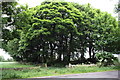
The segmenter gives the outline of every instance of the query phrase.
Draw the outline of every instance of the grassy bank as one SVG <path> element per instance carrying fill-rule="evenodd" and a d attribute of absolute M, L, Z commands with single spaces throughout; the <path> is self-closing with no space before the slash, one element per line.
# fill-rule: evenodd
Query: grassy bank
<path fill-rule="evenodd" d="M 95 72 L 110 71 L 114 70 L 118 70 L 118 67 L 113 67 L 115 66 L 109 67 L 103 67 L 91 66 L 93 67 L 87 66 L 78 66 L 80 67 L 69 68 L 61 67 L 63 68 L 55 67 L 41 68 L 29 70 L 28 69 L 24 70 L 17 70 L 19 71 L 13 70 L 6 70 L 2 71 L 2 75 L 3 79 L 7 79 L 22 78 L 31 78 L 36 77 L 49 76 L 53 76 L 67 74 L 71 74 L 82 73 Z"/>

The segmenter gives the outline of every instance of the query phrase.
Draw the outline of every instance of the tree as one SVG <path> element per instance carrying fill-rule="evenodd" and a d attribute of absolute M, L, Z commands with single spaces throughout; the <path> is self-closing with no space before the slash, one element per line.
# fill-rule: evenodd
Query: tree
<path fill-rule="evenodd" d="M 2 29 L 2 37 L 3 41 L 2 42 L 2 47 L 5 48 L 3 49 L 7 51 L 6 47 L 7 43 L 9 40 L 13 40 L 15 38 L 19 38 L 19 32 L 16 30 L 18 29 L 15 23 L 15 22 L 17 19 L 18 18 L 14 16 L 16 15 L 23 11 L 27 8 L 28 8 L 27 4 L 26 6 L 15 7 L 19 4 L 16 2 L 18 0 L 13 1 L 15 2 L 4 2 L 0 3 L 2 4 L 2 16 L 3 14 L 2 19 L 2 27 L 1 25 Z"/>
<path fill-rule="evenodd" d="M 95 58 L 95 53 L 98 51 L 103 50 L 108 51 L 104 49 L 106 48 L 111 49 L 107 47 L 106 44 L 111 42 L 109 41 L 112 40 L 116 37 L 113 35 L 112 35 L 115 31 L 115 29 L 118 29 L 117 21 L 116 21 L 114 17 L 113 17 L 109 14 L 105 12 L 101 12 L 99 9 L 95 9 L 90 6 L 90 4 L 83 6 L 78 4 L 74 4 L 74 6 L 82 12 L 84 12 L 84 15 L 83 24 L 78 25 L 83 27 L 78 27 L 80 31 L 81 30 L 83 32 L 83 36 L 86 38 L 83 38 L 83 41 L 81 40 L 83 42 L 84 42 L 85 47 L 88 47 L 89 48 L 89 52 L 90 58 Z"/>
<path fill-rule="evenodd" d="M 118 27 L 114 28 L 114 30 L 112 34 L 111 34 L 113 38 L 109 41 L 110 42 L 106 44 L 106 51 L 111 52 L 115 54 L 119 54 L 120 50 L 120 46 L 117 44 L 120 44 L 120 18 L 118 15 L 118 21 L 116 22 L 117 26 Z M 119 15 L 120 7 L 120 0 L 116 6 L 115 4 L 115 12 Z"/>
<path fill-rule="evenodd" d="M 26 25 L 24 29 L 21 34 L 20 45 L 19 51 L 23 53 L 25 58 L 27 54 L 31 54 L 32 56 L 29 56 L 34 60 L 37 61 L 39 61 L 40 57 L 43 58 L 43 62 L 45 63 L 49 61 L 47 59 L 51 58 L 52 61 L 54 56 L 55 58 L 55 55 L 52 55 L 57 53 L 58 57 L 58 61 L 62 61 L 62 55 L 64 56 L 63 60 L 68 63 L 69 63 L 70 59 L 70 56 L 73 51 L 72 50 L 73 38 L 74 34 L 78 34 L 77 30 L 74 24 L 76 23 L 76 20 L 78 20 L 80 21 L 82 16 L 80 12 L 69 3 L 65 2 L 44 2 L 39 6 L 35 8 L 35 13 L 31 14 L 33 13 L 29 14 L 28 12 L 34 10 L 34 9 L 29 10 L 25 12 L 24 11 L 24 15 L 28 15 L 27 21 L 22 21 L 25 23 L 22 25 Z M 33 56 L 32 53 L 37 54 Z M 34 16 L 31 17 L 31 15 L 32 15 Z M 35 57 L 37 60 L 34 59 Z M 29 19 L 28 19 L 29 17 L 31 18 Z M 26 22 L 28 21 L 28 23 Z M 62 52 L 63 51 L 65 52 Z"/>
<path fill-rule="evenodd" d="M 22 60 L 22 56 L 18 54 L 18 51 L 17 51 L 19 47 L 18 44 L 19 44 L 18 41 L 20 41 L 16 38 L 15 38 L 12 40 L 8 41 L 7 46 L 7 50 L 11 56 L 12 57 L 17 61 Z"/>
<path fill-rule="evenodd" d="M 10 39 L 7 40 L 8 37 L 6 37 L 7 50 L 8 50 L 10 54 L 15 60 L 20 61 L 28 62 L 41 63 L 55 63 L 53 62 L 69 64 L 73 61 L 78 61 L 78 63 L 85 63 L 85 54 L 88 48 L 89 50 L 90 59 L 95 62 L 95 55 L 97 51 L 107 51 L 107 47 L 106 45 L 114 38 L 113 34 L 117 28 L 116 20 L 109 14 L 105 12 L 101 12 L 99 9 L 95 9 L 90 6 L 90 4 L 84 5 L 80 5 L 75 3 L 65 2 L 55 2 L 45 1 L 40 5 L 33 8 L 29 8 L 26 6 L 22 6 L 18 8 L 16 8 L 16 12 L 18 9 L 19 13 L 13 16 L 15 21 L 14 20 L 15 29 L 12 29 L 15 31 L 14 36 L 11 34 L 13 34 L 10 30 L 10 34 L 9 31 L 4 34 L 9 35 Z M 23 11 L 19 11 L 19 9 L 21 10 Z"/>

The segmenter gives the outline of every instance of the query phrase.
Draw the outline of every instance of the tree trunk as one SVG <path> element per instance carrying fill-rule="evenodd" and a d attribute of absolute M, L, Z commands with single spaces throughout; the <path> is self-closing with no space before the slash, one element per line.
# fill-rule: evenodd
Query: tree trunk
<path fill-rule="evenodd" d="M 50 43 L 50 47 L 51 51 L 50 56 L 50 60 L 52 63 L 53 59 L 53 54 L 54 46 L 53 48 L 52 43 Z"/>
<path fill-rule="evenodd" d="M 92 56 L 91 54 L 92 50 L 92 47 L 90 43 L 89 44 L 89 58 L 93 57 Z"/>
<path fill-rule="evenodd" d="M 46 63 L 47 62 L 47 58 L 45 48 L 45 42 L 43 42 L 43 63 Z"/>
<path fill-rule="evenodd" d="M 92 51 L 93 55 L 92 54 L 92 58 L 95 58 L 95 52 L 93 47 Z"/>
<path fill-rule="evenodd" d="M 63 37 L 64 36 L 60 35 L 60 38 L 58 50 L 58 56 L 59 54 L 58 61 L 61 62 L 62 61 L 61 56 L 62 58 L 63 49 L 62 51 L 63 45 Z"/>
<path fill-rule="evenodd" d="M 68 50 L 67 45 L 68 47 L 67 42 L 68 44 L 67 38 L 65 38 L 65 43 L 64 50 L 65 48 L 64 53 L 63 61 L 66 63 L 67 59 L 67 53 L 68 52 L 67 48 Z"/>
<path fill-rule="evenodd" d="M 73 36 L 71 32 L 70 36 L 69 40 L 70 39 L 68 47 L 68 51 L 67 58 L 67 63 L 69 64 L 70 63 L 70 59 L 72 47 L 72 42 Z"/>

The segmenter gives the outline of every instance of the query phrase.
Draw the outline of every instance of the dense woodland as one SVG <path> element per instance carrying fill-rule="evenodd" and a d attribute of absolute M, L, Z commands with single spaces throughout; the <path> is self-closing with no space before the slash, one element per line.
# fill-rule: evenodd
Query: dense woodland
<path fill-rule="evenodd" d="M 18 5 L 17 2 L 3 2 L 2 5 L 2 14 L 6 14 L 8 16 L 6 17 L 2 17 L 3 22 L 2 27 L 3 34 L 2 37 L 3 39 L 2 44 L 2 48 L 8 52 L 16 61 L 22 62 L 43 63 L 54 64 L 58 63 L 62 63 L 66 64 L 71 63 L 75 64 L 80 63 L 89 63 L 87 62 L 95 63 L 97 62 L 96 55 L 99 52 L 108 52 L 114 54 L 119 54 L 120 52 L 120 40 L 120 26 L 118 26 L 118 21 L 108 13 L 106 12 L 102 12 L 101 10 L 93 8 L 90 4 L 82 5 L 76 3 L 70 2 L 50 2 L 47 1 L 43 2 L 38 6 L 31 8 L 30 8 L 26 5 L 27 6 L 23 6 L 15 7 Z M 89 54 L 89 58 L 87 60 L 85 57 L 86 52 L 87 53 Z"/>

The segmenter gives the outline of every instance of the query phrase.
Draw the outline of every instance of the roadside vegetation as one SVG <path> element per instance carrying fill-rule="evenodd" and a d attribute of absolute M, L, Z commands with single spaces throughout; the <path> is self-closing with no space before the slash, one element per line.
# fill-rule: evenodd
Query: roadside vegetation
<path fill-rule="evenodd" d="M 69 67 L 46 67 L 48 68 L 43 67 L 35 69 L 31 69 L 17 70 L 3 70 L 2 73 L 2 78 L 5 79 L 11 79 L 26 78 L 40 77 L 47 76 L 54 76 L 58 75 L 71 74 L 83 73 L 94 72 L 110 71 L 115 70 L 120 70 L 120 66 L 118 67 L 113 66 L 109 67 L 111 66 L 107 67 L 103 67 L 93 66 L 79 65 L 80 66 L 72 67 L 67 68 Z M 34 67 L 32 66 L 26 65 L 26 66 L 21 65 L 21 68 L 22 67 Z M 18 64 L 16 64 L 16 68 L 17 67 L 19 67 L 20 65 L 18 66 Z M 12 65 L 15 66 L 15 64 Z"/>
<path fill-rule="evenodd" d="M 2 70 L 2 79 L 11 79 L 26 78 L 40 77 L 47 76 L 54 76 L 68 74 L 74 74 L 81 73 L 96 72 L 111 71 L 116 70 L 120 70 L 120 63 L 116 62 L 115 63 L 115 67 L 114 65 L 112 66 L 103 67 L 103 66 L 101 67 L 96 64 L 97 65 L 87 65 L 83 64 L 83 65 L 80 64 L 72 66 L 73 65 L 64 67 L 62 66 L 53 67 L 55 66 L 51 67 L 42 67 L 41 65 L 37 66 L 39 65 L 35 66 L 37 65 L 27 65 L 23 64 L 25 65 L 18 63 L 14 62 L 10 63 L 3 62 L 1 63 L 0 64 L 2 64 L 2 68 L 11 68 L 11 70 Z M 33 67 L 39 67 L 36 69 L 24 69 L 25 68 L 28 67 L 26 68 Z M 17 70 L 12 70 L 12 68 L 23 68 L 23 69 L 19 70 L 15 69 Z M 1 65 L 0 67 L 1 69 Z"/>

